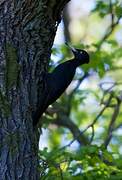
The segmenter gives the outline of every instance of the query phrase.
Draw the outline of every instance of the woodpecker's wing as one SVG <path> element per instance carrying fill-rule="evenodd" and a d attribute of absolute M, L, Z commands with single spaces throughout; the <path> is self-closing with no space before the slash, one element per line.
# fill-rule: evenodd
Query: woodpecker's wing
<path fill-rule="evenodd" d="M 47 88 L 47 92 L 48 96 L 46 97 L 47 101 L 46 99 L 46 104 L 47 106 L 51 104 L 57 100 L 62 94 L 71 82 L 74 76 L 76 68 L 72 66 L 72 61 L 70 60 L 57 66 L 55 69 L 52 73 L 48 73 L 45 78 L 45 83 Z"/>

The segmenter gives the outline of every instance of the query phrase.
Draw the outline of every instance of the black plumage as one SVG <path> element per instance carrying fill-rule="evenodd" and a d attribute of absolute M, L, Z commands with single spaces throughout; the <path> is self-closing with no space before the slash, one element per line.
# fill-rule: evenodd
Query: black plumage
<path fill-rule="evenodd" d="M 58 65 L 54 70 L 52 73 L 49 73 L 45 74 L 44 79 L 44 83 L 45 87 L 43 92 L 41 95 L 42 97 L 39 106 L 36 111 L 33 115 L 33 125 L 35 126 L 38 122 L 41 116 L 45 111 L 49 105 L 56 101 L 70 84 L 75 74 L 76 68 L 81 65 L 89 63 L 89 56 L 87 52 L 83 50 L 71 48 L 72 51 L 74 55 L 74 59 L 70 60 Z"/>

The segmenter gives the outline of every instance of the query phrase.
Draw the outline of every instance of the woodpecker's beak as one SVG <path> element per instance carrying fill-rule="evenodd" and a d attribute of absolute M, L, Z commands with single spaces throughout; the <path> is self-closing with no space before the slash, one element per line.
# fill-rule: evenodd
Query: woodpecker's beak
<path fill-rule="evenodd" d="M 77 50 L 66 42 L 64 43 L 71 49 L 74 54 L 75 52 L 76 54 Z"/>

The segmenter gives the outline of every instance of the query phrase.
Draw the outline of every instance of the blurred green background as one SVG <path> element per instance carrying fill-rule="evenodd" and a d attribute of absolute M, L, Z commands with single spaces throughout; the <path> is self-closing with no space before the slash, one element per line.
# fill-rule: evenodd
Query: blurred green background
<path fill-rule="evenodd" d="M 70 85 L 60 98 L 51 106 L 47 110 L 43 117 L 44 123 L 40 140 L 40 168 L 42 173 L 41 175 L 41 179 L 54 179 L 60 180 L 75 179 L 77 180 L 86 179 L 122 179 L 122 105 L 121 107 L 122 101 L 122 1 L 118 0 L 72 0 L 65 8 L 63 13 L 62 20 L 58 28 L 54 43 L 52 50 L 52 54 L 49 66 L 50 73 L 59 64 L 70 59 L 74 56 L 65 44 L 66 41 L 73 46 L 80 49 L 84 49 L 88 51 L 90 55 L 90 64 L 81 66 L 77 70 L 74 79 Z"/>

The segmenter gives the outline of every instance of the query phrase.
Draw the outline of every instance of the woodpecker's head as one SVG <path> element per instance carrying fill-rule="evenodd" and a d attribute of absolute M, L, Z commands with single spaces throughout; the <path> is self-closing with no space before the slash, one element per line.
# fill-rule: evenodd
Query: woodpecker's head
<path fill-rule="evenodd" d="M 76 49 L 75 48 L 70 46 L 67 44 L 70 49 L 71 49 L 73 53 L 75 58 L 77 61 L 79 65 L 86 64 L 88 64 L 90 60 L 89 54 L 84 50 Z"/>
<path fill-rule="evenodd" d="M 88 64 L 89 62 L 89 55 L 85 50 L 75 49 L 73 50 L 72 48 L 72 51 L 74 55 L 76 60 L 79 61 L 80 64 Z"/>

